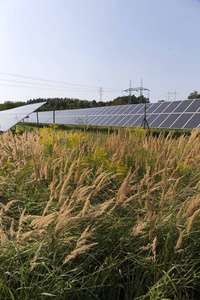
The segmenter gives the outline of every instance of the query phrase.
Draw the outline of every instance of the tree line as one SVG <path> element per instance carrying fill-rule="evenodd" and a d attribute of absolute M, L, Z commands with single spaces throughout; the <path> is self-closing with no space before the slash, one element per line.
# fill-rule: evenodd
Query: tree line
<path fill-rule="evenodd" d="M 75 109 L 88 108 L 106 106 L 121 105 L 132 104 L 145 103 L 149 103 L 149 99 L 144 97 L 145 96 L 139 97 L 137 97 L 133 95 L 131 97 L 129 96 L 121 96 L 114 99 L 115 100 L 105 102 L 101 101 L 98 102 L 95 100 L 90 101 L 86 100 L 82 100 L 74 98 L 43 98 L 33 99 L 27 100 L 27 102 L 18 101 L 18 102 L 7 101 L 2 104 L 0 104 L 0 111 L 13 108 L 21 106 L 27 104 L 32 104 L 46 101 L 46 104 L 39 109 L 39 111 L 47 111 L 60 110 Z"/>

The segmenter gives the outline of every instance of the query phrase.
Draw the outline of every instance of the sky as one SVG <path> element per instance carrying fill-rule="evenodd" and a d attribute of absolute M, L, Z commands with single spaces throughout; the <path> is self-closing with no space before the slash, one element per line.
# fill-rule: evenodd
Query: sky
<path fill-rule="evenodd" d="M 161 100 L 184 100 L 196 89 L 200 94 L 200 39 L 199 34 L 200 0 L 41 0 L 0 0 L 0 103 L 7 101 L 24 101 L 40 98 L 77 98 L 83 100 L 110 101 L 119 96 L 128 95 L 124 90 L 130 87 L 134 88 L 140 86 L 142 79 L 143 87 L 150 90 L 144 92 L 144 96 L 149 97 L 151 103 Z M 133 95 L 140 96 L 136 90 Z M 103 93 L 99 93 L 102 86 Z"/>

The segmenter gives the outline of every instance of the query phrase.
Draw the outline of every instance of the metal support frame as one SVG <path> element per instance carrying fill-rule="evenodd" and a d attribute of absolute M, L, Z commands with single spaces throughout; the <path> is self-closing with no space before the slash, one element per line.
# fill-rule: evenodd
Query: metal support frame
<path fill-rule="evenodd" d="M 144 116 L 143 120 L 141 124 L 141 128 L 142 126 L 145 130 L 147 126 L 148 129 L 150 133 L 150 130 L 148 122 L 146 118 L 146 104 L 145 102 L 144 111 Z"/>
<path fill-rule="evenodd" d="M 38 112 L 36 112 L 37 119 L 37 123 L 38 129 L 39 131 L 39 119 Z"/>

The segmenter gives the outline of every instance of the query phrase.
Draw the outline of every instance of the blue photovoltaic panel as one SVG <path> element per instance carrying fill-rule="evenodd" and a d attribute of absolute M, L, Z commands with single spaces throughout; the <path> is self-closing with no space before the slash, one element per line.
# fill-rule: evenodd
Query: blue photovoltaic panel
<path fill-rule="evenodd" d="M 101 120 L 101 122 L 100 120 L 98 125 L 103 126 L 104 126 L 105 122 L 108 121 L 109 123 L 110 117 L 111 116 L 104 116 Z"/>
<path fill-rule="evenodd" d="M 169 127 L 173 129 L 178 129 L 183 128 L 184 124 L 186 124 L 187 121 L 191 118 L 193 114 L 191 112 L 190 114 L 188 113 L 186 114 L 179 115 L 181 116 Z"/>
<path fill-rule="evenodd" d="M 127 109 L 127 107 L 125 105 L 121 111 L 120 109 L 120 114 L 125 114 L 125 112 Z"/>
<path fill-rule="evenodd" d="M 147 109 L 147 113 L 149 114 L 155 111 L 161 104 L 162 103 L 154 103 Z"/>
<path fill-rule="evenodd" d="M 143 114 L 144 112 L 144 108 L 143 110 L 144 106 L 145 105 L 139 104 L 136 106 L 136 111 L 135 109 L 134 114 L 141 114 L 139 113 Z"/>
<path fill-rule="evenodd" d="M 132 115 L 133 115 L 138 112 L 138 110 L 141 108 L 137 106 L 139 105 L 131 105 L 131 108 L 129 105 L 129 110 L 125 113 Z"/>
<path fill-rule="evenodd" d="M 119 122 L 117 126 L 122 127 L 126 126 L 131 123 L 130 122 L 130 121 L 132 117 L 131 115 L 126 115 L 125 117 L 124 115 L 124 119 L 123 117 Z"/>
<path fill-rule="evenodd" d="M 105 116 L 100 116 L 102 115 L 98 116 L 95 117 L 90 125 L 98 125 L 100 122 L 104 117 Z"/>
<path fill-rule="evenodd" d="M 144 118 L 142 114 L 141 116 L 138 117 L 135 121 L 130 124 L 131 127 L 134 127 L 141 126 L 143 119 Z"/>
<path fill-rule="evenodd" d="M 124 108 L 124 106 L 119 106 L 119 107 L 115 112 L 114 110 L 113 115 L 117 114 L 115 115 L 121 115 L 121 112 Z"/>
<path fill-rule="evenodd" d="M 117 124 L 120 122 L 121 118 L 121 116 L 116 116 L 114 120 L 111 122 L 111 126 L 119 126 Z"/>
<path fill-rule="evenodd" d="M 124 112 L 122 113 L 126 115 L 127 115 L 128 113 L 129 115 L 132 107 L 132 105 L 126 105 L 126 108 Z"/>
<path fill-rule="evenodd" d="M 199 104 L 200 100 L 195 100 L 197 101 L 194 101 L 190 104 L 192 105 L 189 105 L 187 109 L 186 108 L 185 112 L 195 112 L 199 111 Z"/>
<path fill-rule="evenodd" d="M 190 100 L 191 101 L 186 100 L 184 101 L 182 101 L 177 107 L 174 111 L 174 113 L 179 112 L 177 113 L 182 113 L 183 112 L 191 105 L 192 101 Z"/>
<path fill-rule="evenodd" d="M 94 122 L 100 118 L 101 117 L 97 116 L 92 116 L 92 117 L 88 119 L 88 125 L 95 125 L 96 123 Z"/>
<path fill-rule="evenodd" d="M 141 125 L 144 118 L 145 104 L 140 104 L 132 105 L 128 105 L 108 106 L 103 107 L 80 109 L 55 111 L 55 123 L 77 125 L 75 124 L 85 125 L 87 124 L 101 126 L 119 126 L 123 127 L 129 124 L 133 127 Z M 153 128 L 161 128 L 188 129 L 195 128 L 200 126 L 199 118 L 200 112 L 200 99 L 193 100 L 189 100 L 168 102 L 152 103 L 146 103 L 146 118 L 150 127 Z M 53 122 L 53 112 L 38 112 L 39 122 L 48 123 Z M 27 122 L 37 122 L 37 116 L 33 112 Z"/>
<path fill-rule="evenodd" d="M 151 127 L 152 122 L 156 120 L 160 114 L 151 114 L 149 115 L 148 113 L 147 118 L 147 120 L 150 127 Z"/>
<path fill-rule="evenodd" d="M 140 114 L 143 115 L 144 113 L 145 106 L 144 105 L 140 105 L 140 109 L 138 110 L 136 114 Z"/>
<path fill-rule="evenodd" d="M 180 104 L 181 101 L 174 101 L 176 102 L 171 102 L 169 106 L 167 106 L 167 108 L 162 112 L 167 113 L 172 113 L 176 107 Z"/>
<path fill-rule="evenodd" d="M 95 120 L 96 116 L 89 116 L 88 119 L 88 124 L 91 124 L 91 126 L 94 120 Z"/>
<path fill-rule="evenodd" d="M 164 102 L 160 104 L 154 111 L 154 113 L 161 113 L 170 105 L 169 102 Z M 149 114 L 149 111 L 148 112 Z"/>
<path fill-rule="evenodd" d="M 109 114 L 110 108 L 111 107 L 103 107 L 102 111 L 103 115 Z"/>
<path fill-rule="evenodd" d="M 56 124 L 71 124 L 69 123 L 73 121 L 74 123 L 73 117 L 69 118 L 71 117 L 65 116 L 66 117 L 62 116 L 58 116 L 60 117 L 57 117 L 56 122 Z"/>
<path fill-rule="evenodd" d="M 153 105 L 151 103 L 147 103 L 146 106 L 146 111 Z"/>
<path fill-rule="evenodd" d="M 159 114 L 159 116 L 148 126 L 151 126 L 153 128 L 160 128 L 160 124 L 164 122 L 163 121 L 170 115 L 168 114 Z"/>
<path fill-rule="evenodd" d="M 94 115 L 97 111 L 93 108 L 91 108 L 90 115 Z"/>
<path fill-rule="evenodd" d="M 111 114 L 111 115 L 115 115 L 116 114 L 119 112 L 120 112 L 121 108 L 120 106 L 114 106 L 116 107 L 112 107 Z"/>
<path fill-rule="evenodd" d="M 134 115 L 130 118 L 129 122 L 128 122 L 131 127 L 134 126 L 132 124 L 136 122 L 138 120 L 139 116 L 140 115 Z"/>
<path fill-rule="evenodd" d="M 103 113 L 106 115 L 110 115 L 112 112 L 112 107 L 108 107 L 108 109 Z"/>
<path fill-rule="evenodd" d="M 122 108 L 121 106 L 117 106 L 115 107 L 114 105 L 113 110 L 113 114 L 117 114 Z"/>
<path fill-rule="evenodd" d="M 111 125 L 113 121 L 114 122 L 119 116 L 117 115 L 113 115 L 115 116 L 110 116 L 110 118 L 106 123 L 105 121 L 104 126 L 109 126 L 113 126 Z M 108 124 L 109 124 L 110 125 L 108 125 Z"/>
<path fill-rule="evenodd" d="M 130 116 L 131 117 L 127 118 L 126 117 L 122 119 L 124 120 L 118 120 L 118 122 L 117 126 L 120 127 L 125 127 L 130 126 L 131 121 L 132 117 Z"/>
<path fill-rule="evenodd" d="M 189 129 L 193 129 L 199 127 L 200 123 L 200 114 L 198 113 L 199 114 L 194 114 L 184 126 L 184 128 Z"/>
<path fill-rule="evenodd" d="M 178 119 L 180 115 L 178 114 L 172 114 L 170 115 L 169 115 L 167 119 L 164 119 L 166 120 L 162 122 L 161 125 L 162 128 L 170 128 L 171 125 Z"/>

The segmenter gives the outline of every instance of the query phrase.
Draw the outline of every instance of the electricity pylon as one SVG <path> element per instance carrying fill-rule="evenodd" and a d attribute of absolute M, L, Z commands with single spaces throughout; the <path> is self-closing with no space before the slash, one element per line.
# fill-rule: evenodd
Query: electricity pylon
<path fill-rule="evenodd" d="M 132 91 L 139 91 L 136 89 L 131 87 L 131 81 L 130 79 L 130 84 L 128 89 L 121 91 L 124 92 L 128 92 L 129 94 L 129 99 L 128 104 L 131 104 Z"/>
<path fill-rule="evenodd" d="M 102 102 L 103 89 L 104 88 L 100 87 L 99 92 L 100 98 L 100 102 Z"/>
<path fill-rule="evenodd" d="M 125 92 L 129 92 L 129 103 L 127 104 L 131 104 L 131 96 L 132 96 L 131 92 L 134 91 L 140 92 L 139 103 L 142 103 L 143 91 L 147 90 L 148 91 L 150 90 L 148 89 L 143 87 L 142 80 L 141 78 L 141 85 L 140 87 L 136 87 L 132 88 L 131 86 L 131 82 L 130 80 L 130 85 L 128 89 L 122 91 Z"/>

